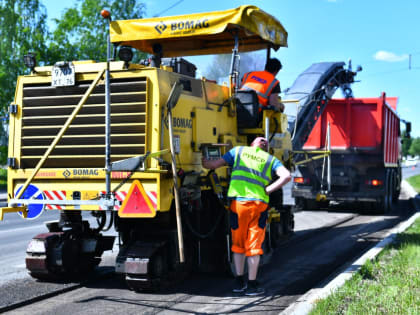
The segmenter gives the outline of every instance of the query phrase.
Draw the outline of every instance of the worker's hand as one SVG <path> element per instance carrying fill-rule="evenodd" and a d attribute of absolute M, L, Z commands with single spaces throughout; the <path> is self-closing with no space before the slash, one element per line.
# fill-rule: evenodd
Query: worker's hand
<path fill-rule="evenodd" d="M 206 159 L 205 156 L 202 156 L 201 161 L 203 167 L 208 168 L 206 167 L 208 164 L 209 160 Z"/>
<path fill-rule="evenodd" d="M 222 158 L 220 158 L 216 160 L 210 160 L 206 159 L 203 155 L 202 160 L 202 166 L 207 169 L 215 169 L 220 167 L 223 166 L 227 165 L 226 161 Z"/>
<path fill-rule="evenodd" d="M 280 104 L 277 104 L 273 106 L 276 112 L 280 112 L 283 113 L 284 111 L 285 106 L 284 105 L 283 103 L 278 103 Z"/>
<path fill-rule="evenodd" d="M 285 107 L 284 103 L 279 103 L 280 112 L 283 113 L 285 109 Z"/>

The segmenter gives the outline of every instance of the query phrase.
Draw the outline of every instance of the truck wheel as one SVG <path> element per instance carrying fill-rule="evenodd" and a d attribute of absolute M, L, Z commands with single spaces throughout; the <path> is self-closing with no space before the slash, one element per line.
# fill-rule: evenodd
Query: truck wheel
<path fill-rule="evenodd" d="M 378 205 L 376 203 L 370 202 L 360 202 L 360 209 L 361 213 L 365 214 L 369 214 L 373 212 L 371 211 L 374 211 Z"/>
<path fill-rule="evenodd" d="M 391 206 L 391 199 L 390 201 L 392 193 L 391 184 L 391 178 L 392 176 L 390 171 L 386 169 L 385 180 L 385 192 L 384 196 L 381 197 L 381 200 L 378 205 L 377 212 L 379 214 L 386 214 L 390 212 Z"/>
<path fill-rule="evenodd" d="M 397 203 L 398 201 L 399 193 L 397 187 L 398 183 L 397 185 L 398 180 L 396 172 L 393 169 L 391 172 L 390 178 L 389 197 L 389 203 L 390 201 L 389 210 L 391 211 Z"/>
<path fill-rule="evenodd" d="M 306 209 L 307 208 L 306 201 L 304 198 L 300 197 L 295 197 L 295 207 L 296 211 L 301 211 Z"/>
<path fill-rule="evenodd" d="M 319 210 L 321 205 L 319 202 L 314 199 L 307 199 L 306 202 L 306 210 Z"/>
<path fill-rule="evenodd" d="M 325 200 L 323 201 L 319 201 L 318 204 L 318 208 L 328 208 L 329 206 L 329 200 Z"/>

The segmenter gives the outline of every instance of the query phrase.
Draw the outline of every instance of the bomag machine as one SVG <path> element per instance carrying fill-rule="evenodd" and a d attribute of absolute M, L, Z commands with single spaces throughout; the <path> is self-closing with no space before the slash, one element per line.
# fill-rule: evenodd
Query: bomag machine
<path fill-rule="evenodd" d="M 36 67 L 33 55 L 25 55 L 25 61 L 32 73 L 18 77 L 14 102 L 9 106 L 8 206 L 1 209 L 0 220 L 8 212 L 19 213 L 23 218 L 36 219 L 45 211 L 57 211 L 57 220 L 46 222 L 47 231 L 34 237 L 27 246 L 26 267 L 32 277 L 48 281 L 86 274 L 98 265 L 105 250 L 112 250 L 115 240 L 120 245 L 114 270 L 124 277 L 129 287 L 136 290 L 154 289 L 193 270 L 208 271 L 231 271 L 230 232 L 227 192 L 230 170 L 226 167 L 213 172 L 202 168 L 201 158 L 217 159 L 234 146 L 247 145 L 258 135 L 270 139 L 269 150 L 288 167 L 292 167 L 292 144 L 286 115 L 268 108 L 264 109 L 260 118 L 256 93 L 239 91 L 239 52 L 266 50 L 268 59 L 271 51 L 287 46 L 287 31 L 277 19 L 254 6 L 245 5 L 231 10 L 190 15 L 133 20 L 112 21 L 108 11 L 101 14 L 109 20 L 109 37 L 106 62 L 82 61 L 63 61 L 50 66 Z M 271 197 L 263 260 L 267 262 L 275 247 L 293 231 L 294 221 L 291 208 L 284 206 L 281 193 Z M 196 67 L 181 57 L 232 53 L 229 83 L 221 84 L 195 76 Z M 320 76 L 326 83 L 315 85 L 312 110 L 308 115 L 313 118 L 330 92 L 351 78 L 340 62 L 326 67 L 334 81 Z M 133 49 L 148 53 L 150 58 L 138 64 L 132 63 Z M 118 237 L 105 235 L 103 231 L 114 227 Z M 312 121 L 303 124 L 307 130 Z M 93 221 L 84 215 L 94 215 Z"/>

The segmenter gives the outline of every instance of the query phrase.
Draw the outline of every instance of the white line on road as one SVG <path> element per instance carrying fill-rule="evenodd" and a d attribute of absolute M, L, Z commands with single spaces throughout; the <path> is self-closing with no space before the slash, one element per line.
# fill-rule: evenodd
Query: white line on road
<path fill-rule="evenodd" d="M 21 264 L 13 266 L 15 268 L 19 269 L 26 268 L 26 264 Z"/>
<path fill-rule="evenodd" d="M 5 234 L 15 233 L 16 232 L 28 230 L 33 230 L 38 229 L 38 230 L 43 227 L 45 227 L 45 224 L 41 224 L 37 225 L 31 225 L 26 227 L 18 228 L 13 228 L 4 230 L 0 230 L 0 235 Z"/>

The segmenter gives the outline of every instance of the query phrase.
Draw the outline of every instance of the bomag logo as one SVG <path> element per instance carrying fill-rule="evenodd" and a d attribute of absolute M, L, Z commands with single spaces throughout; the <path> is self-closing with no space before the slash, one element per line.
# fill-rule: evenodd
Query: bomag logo
<path fill-rule="evenodd" d="M 155 26 L 156 31 L 160 34 L 161 34 L 165 31 L 167 27 L 165 23 L 161 22 Z"/>
<path fill-rule="evenodd" d="M 173 126 L 173 127 L 178 128 L 192 128 L 192 119 L 182 118 L 173 117 L 173 122 L 172 120 Z"/>
<path fill-rule="evenodd" d="M 73 169 L 73 176 L 86 176 L 99 175 L 99 170 L 97 169 Z"/>
<path fill-rule="evenodd" d="M 258 162 L 263 163 L 265 162 L 265 159 L 248 153 L 243 153 L 243 156 L 249 159 L 251 159 Z"/>
<path fill-rule="evenodd" d="M 210 25 L 208 19 L 204 19 L 202 20 L 183 21 L 172 23 L 171 24 L 171 31 L 184 30 L 194 30 L 204 28 L 208 28 Z"/>
<path fill-rule="evenodd" d="M 184 21 L 174 22 L 170 23 L 170 29 L 172 33 L 176 33 L 178 31 L 187 31 L 187 33 L 192 32 L 195 30 L 210 27 L 210 24 L 208 19 L 205 19 L 201 20 L 196 20 Z M 163 34 L 166 30 L 169 27 L 162 21 L 155 25 L 155 29 L 159 34 Z"/>

